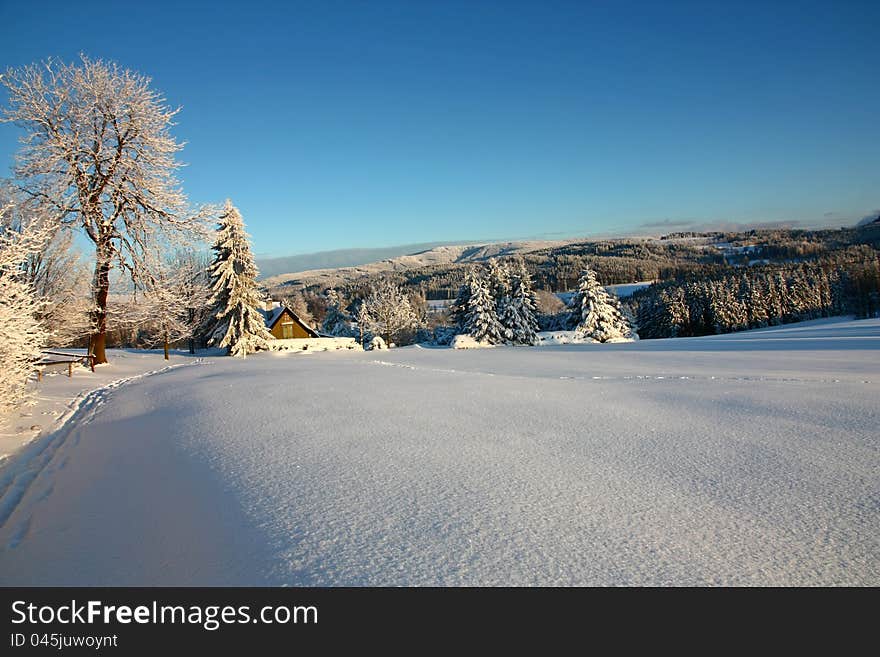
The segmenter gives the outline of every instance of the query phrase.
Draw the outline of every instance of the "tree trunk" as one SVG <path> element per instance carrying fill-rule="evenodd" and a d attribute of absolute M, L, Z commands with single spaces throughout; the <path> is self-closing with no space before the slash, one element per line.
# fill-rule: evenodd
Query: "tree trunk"
<path fill-rule="evenodd" d="M 164 358 L 165 360 L 169 360 L 169 343 L 167 330 L 164 337 Z"/>
<path fill-rule="evenodd" d="M 111 266 L 109 259 L 97 258 L 95 269 L 94 290 L 95 308 L 92 312 L 93 324 L 93 332 L 91 342 L 96 364 L 107 363 L 106 352 L 106 339 L 107 321 L 106 312 L 109 289 L 109 274 Z"/>
<path fill-rule="evenodd" d="M 192 333 L 196 330 L 193 326 L 195 322 L 195 311 L 189 308 L 188 313 L 188 321 L 187 325 Z M 195 337 L 191 334 L 188 340 L 189 352 L 191 354 L 195 354 Z"/>

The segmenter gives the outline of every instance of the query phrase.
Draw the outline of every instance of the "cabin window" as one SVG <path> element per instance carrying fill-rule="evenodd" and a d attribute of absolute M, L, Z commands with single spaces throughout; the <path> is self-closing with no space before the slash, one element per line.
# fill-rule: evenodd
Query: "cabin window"
<path fill-rule="evenodd" d="M 281 324 L 282 332 L 282 339 L 290 339 L 294 337 L 293 330 L 293 322 L 285 322 Z"/>

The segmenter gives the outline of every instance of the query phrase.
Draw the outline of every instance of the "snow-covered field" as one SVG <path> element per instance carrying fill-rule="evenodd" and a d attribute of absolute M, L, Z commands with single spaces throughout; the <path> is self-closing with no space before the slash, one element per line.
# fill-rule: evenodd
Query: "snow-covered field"
<path fill-rule="evenodd" d="M 258 355 L 245 361 L 211 357 L 90 394 L 63 428 L 30 444 L 0 470 L 0 585 L 140 584 L 373 585 L 757 584 L 761 585 L 880 584 L 880 320 L 828 320 L 709 338 L 462 351 L 413 347 L 387 351 Z"/>
<path fill-rule="evenodd" d="M 75 414 L 90 393 L 100 388 L 111 389 L 128 382 L 186 364 L 191 364 L 197 359 L 183 353 L 172 351 L 168 362 L 163 359 L 161 350 L 114 350 L 111 363 L 97 366 L 94 373 L 80 364 L 74 367 L 73 376 L 68 378 L 66 365 L 53 367 L 47 370 L 42 381 L 38 383 L 35 378 L 29 384 L 33 393 L 30 403 L 14 411 L 0 415 L 0 464 L 17 451 L 40 435 L 44 435 L 56 430 Z M 67 353 L 85 354 L 85 349 L 63 349 Z M 220 353 L 202 351 L 202 356 L 207 353 Z"/>
<path fill-rule="evenodd" d="M 644 281 L 635 283 L 612 285 L 605 286 L 606 290 L 621 299 L 631 297 L 634 293 L 651 285 L 655 281 Z"/>

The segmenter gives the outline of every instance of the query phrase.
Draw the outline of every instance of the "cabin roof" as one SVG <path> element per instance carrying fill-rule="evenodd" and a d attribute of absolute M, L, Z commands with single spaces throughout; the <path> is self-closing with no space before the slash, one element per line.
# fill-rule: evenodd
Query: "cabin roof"
<path fill-rule="evenodd" d="M 264 317 L 267 328 L 271 329 L 275 324 L 284 312 L 285 306 L 281 305 L 269 310 L 265 310 L 261 311 Z"/>

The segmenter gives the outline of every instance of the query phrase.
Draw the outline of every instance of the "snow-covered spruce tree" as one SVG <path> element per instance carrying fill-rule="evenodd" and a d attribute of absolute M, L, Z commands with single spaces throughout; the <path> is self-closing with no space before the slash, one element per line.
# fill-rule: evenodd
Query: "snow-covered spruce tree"
<path fill-rule="evenodd" d="M 573 329 L 586 337 L 602 342 L 619 339 L 628 339 L 633 337 L 632 328 L 621 310 L 618 299 L 606 291 L 598 281 L 594 272 L 587 268 L 579 279 L 577 292 L 568 304 L 572 314 Z"/>
<path fill-rule="evenodd" d="M 488 266 L 487 279 L 490 292 L 497 302 L 508 297 L 511 291 L 512 273 L 508 263 L 497 258 L 491 258 L 488 262 Z"/>
<path fill-rule="evenodd" d="M 330 289 L 327 293 L 327 312 L 321 327 L 322 332 L 327 335 L 338 337 L 353 337 L 353 332 L 351 328 L 351 324 L 352 318 L 345 311 L 341 300 L 336 290 Z"/>
<path fill-rule="evenodd" d="M 513 328 L 507 324 L 513 321 L 508 315 L 512 312 L 510 295 L 511 291 L 512 276 L 508 263 L 492 257 L 488 262 L 488 268 L 486 274 L 486 280 L 489 291 L 495 301 L 496 311 L 501 327 L 501 334 L 504 342 L 513 342 Z"/>
<path fill-rule="evenodd" d="M 689 323 L 688 307 L 685 298 L 683 288 L 662 289 L 658 294 L 653 286 L 639 303 L 636 315 L 639 328 L 639 337 L 652 338 L 659 338 L 678 337 L 683 327 Z"/>
<path fill-rule="evenodd" d="M 745 309 L 749 328 L 762 328 L 767 326 L 768 320 L 767 304 L 760 286 L 748 276 L 743 275 L 740 280 L 737 291 L 739 301 Z"/>
<path fill-rule="evenodd" d="M 535 309 L 536 302 L 531 283 L 531 278 L 522 259 L 517 262 L 510 270 L 509 285 L 509 294 L 498 300 L 498 314 L 505 340 L 513 344 L 524 345 L 534 345 L 537 341 L 537 332 L 538 326 Z"/>
<path fill-rule="evenodd" d="M 464 280 L 458 291 L 457 296 L 450 308 L 450 321 L 457 332 L 461 333 L 465 332 L 469 301 L 475 287 L 475 281 L 477 277 L 476 271 L 473 266 L 469 266 L 465 272 Z"/>
<path fill-rule="evenodd" d="M 464 328 L 466 333 L 479 342 L 485 342 L 491 344 L 499 344 L 503 342 L 503 328 L 498 318 L 497 312 L 496 301 L 489 288 L 489 282 L 484 276 L 475 276 L 472 282 L 472 287 L 470 297 L 468 301 Z"/>
<path fill-rule="evenodd" d="M 49 337 L 38 318 L 44 304 L 24 274 L 24 266 L 27 260 L 42 249 L 53 234 L 53 228 L 38 219 L 20 224 L 12 221 L 12 213 L 8 207 L 0 207 L 0 364 L 0 411 L 16 406 L 27 398 L 26 382 L 33 371 L 33 363 L 40 358 L 40 350 Z"/>
<path fill-rule="evenodd" d="M 209 303 L 212 308 L 208 333 L 208 345 L 226 348 L 231 356 L 244 357 L 260 348 L 267 348 L 271 335 L 266 329 L 264 317 L 260 311 L 261 300 L 256 281 L 258 273 L 250 247 L 249 238 L 239 212 L 228 199 L 220 216 L 216 240 L 213 246 L 214 259 L 208 270 L 211 277 L 213 294 Z"/>
<path fill-rule="evenodd" d="M 2 118 L 25 129 L 15 171 L 16 182 L 32 198 L 39 199 L 66 225 L 79 228 L 94 245 L 94 266 L 91 346 L 99 363 L 106 362 L 107 306 L 112 268 L 126 271 L 135 287 L 141 287 L 146 273 L 156 271 L 151 255 L 161 239 L 188 243 L 194 231 L 200 231 L 209 212 L 207 207 L 194 214 L 187 212 L 187 204 L 174 173 L 180 165 L 174 158 L 182 146 L 169 132 L 177 110 L 168 107 L 162 95 L 150 87 L 150 79 L 117 66 L 83 56 L 78 65 L 51 61 L 6 71 L 0 81 L 8 90 L 9 105 Z"/>
<path fill-rule="evenodd" d="M 358 313 L 358 324 L 363 336 L 380 336 L 388 344 L 394 343 L 399 344 L 420 327 L 419 318 L 409 299 L 401 287 L 383 278 L 362 301 Z"/>

